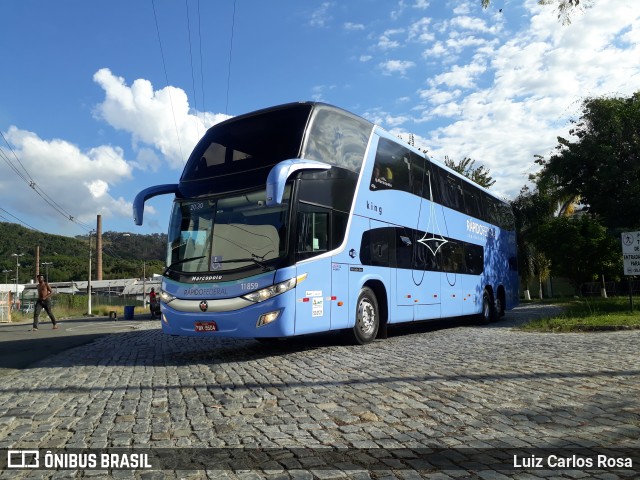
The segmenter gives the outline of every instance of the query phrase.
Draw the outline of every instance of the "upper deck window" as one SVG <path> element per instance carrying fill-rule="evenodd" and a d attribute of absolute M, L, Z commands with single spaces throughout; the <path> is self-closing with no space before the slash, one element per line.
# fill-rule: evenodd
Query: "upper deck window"
<path fill-rule="evenodd" d="M 266 110 L 228 120 L 212 127 L 199 142 L 191 155 L 182 175 L 181 181 L 197 180 L 225 175 L 273 165 L 283 160 L 299 157 L 303 136 L 311 108 L 308 103 L 270 110 Z"/>

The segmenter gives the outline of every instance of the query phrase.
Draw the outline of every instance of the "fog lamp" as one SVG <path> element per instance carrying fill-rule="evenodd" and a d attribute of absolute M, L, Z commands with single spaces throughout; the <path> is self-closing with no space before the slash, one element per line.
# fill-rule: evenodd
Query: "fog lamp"
<path fill-rule="evenodd" d="M 280 314 L 280 310 L 276 310 L 278 311 L 274 311 L 267 313 L 261 315 L 258 320 L 256 326 L 259 327 L 266 325 L 273 322 L 274 321 L 278 318 Z"/>

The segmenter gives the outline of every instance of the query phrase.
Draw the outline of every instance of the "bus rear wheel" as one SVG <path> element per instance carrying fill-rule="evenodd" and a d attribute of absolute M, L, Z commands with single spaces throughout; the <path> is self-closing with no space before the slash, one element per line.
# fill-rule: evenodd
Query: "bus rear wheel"
<path fill-rule="evenodd" d="M 496 317 L 495 312 L 495 306 L 491 294 L 486 288 L 483 293 L 482 310 L 480 316 L 480 323 L 484 324 L 488 324 L 494 321 Z"/>
<path fill-rule="evenodd" d="M 353 335 L 355 342 L 361 345 L 367 344 L 373 341 L 376 337 L 378 332 L 380 320 L 377 300 L 373 291 L 367 287 L 363 287 L 358 297 L 357 304 L 355 324 L 353 328 Z"/>

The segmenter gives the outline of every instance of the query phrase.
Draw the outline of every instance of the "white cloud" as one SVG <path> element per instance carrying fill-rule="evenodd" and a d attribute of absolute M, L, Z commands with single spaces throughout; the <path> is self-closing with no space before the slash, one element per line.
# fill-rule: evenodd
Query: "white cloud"
<path fill-rule="evenodd" d="M 435 76 L 429 83 L 433 86 L 444 84 L 450 87 L 455 87 L 470 88 L 475 86 L 475 79 L 481 74 L 486 71 L 486 66 L 478 62 L 474 62 L 466 65 L 455 65 L 447 72 Z"/>
<path fill-rule="evenodd" d="M 332 2 L 324 2 L 312 13 L 309 25 L 313 27 L 317 27 L 321 28 L 326 27 L 327 23 L 331 21 L 332 17 L 329 12 L 329 11 L 333 5 Z"/>
<path fill-rule="evenodd" d="M 91 181 L 87 181 L 83 183 L 86 186 L 93 198 L 98 199 L 105 196 L 108 191 L 109 187 L 106 181 L 100 180 L 95 180 Z"/>
<path fill-rule="evenodd" d="M 468 1 L 470 0 L 464 0 L 466 1 L 457 2 L 455 8 L 454 6 L 453 13 L 456 15 L 464 15 L 468 14 L 472 11 L 473 7 L 477 7 L 477 0 Z"/>
<path fill-rule="evenodd" d="M 83 150 L 71 143 L 60 139 L 46 140 L 40 138 L 37 134 L 11 126 L 5 135 L 16 155 L 37 186 L 65 212 L 84 223 L 94 223 L 97 211 L 110 216 L 115 212 L 127 211 L 127 216 L 131 216 L 131 204 L 121 199 L 116 199 L 109 195 L 110 186 L 132 178 L 132 164 L 124 159 L 122 149 L 105 145 Z M 50 207 L 44 199 L 35 195 L 33 190 L 25 183 L 19 182 L 4 162 L 0 167 L 0 191 L 12 193 L 6 200 L 12 210 L 36 216 L 48 215 L 66 227 L 70 225 L 68 219 Z"/>
<path fill-rule="evenodd" d="M 347 22 L 345 23 L 344 24 L 344 29 L 348 31 L 361 31 L 365 29 L 365 25 L 358 23 Z"/>
<path fill-rule="evenodd" d="M 426 100 L 435 105 L 449 102 L 453 100 L 461 95 L 461 89 L 449 90 L 443 91 L 435 88 L 431 88 L 426 90 L 421 90 L 418 92 L 420 97 Z"/>
<path fill-rule="evenodd" d="M 374 124 L 382 126 L 387 129 L 393 128 L 403 124 L 410 120 L 410 117 L 406 115 L 393 115 L 387 112 L 382 111 L 379 109 L 374 109 L 363 114 L 363 116 Z"/>
<path fill-rule="evenodd" d="M 439 58 L 449 53 L 443 42 L 438 41 L 433 44 L 431 48 L 428 49 L 423 52 L 423 57 L 426 59 L 433 57 Z"/>
<path fill-rule="evenodd" d="M 378 43 L 378 47 L 383 50 L 387 50 L 394 49 L 400 47 L 400 42 L 397 40 L 391 38 L 392 36 L 397 35 L 404 32 L 404 29 L 389 29 L 384 32 L 380 37 Z"/>
<path fill-rule="evenodd" d="M 393 10 L 390 15 L 391 19 L 393 20 L 397 20 L 401 17 L 403 13 L 406 8 L 406 4 L 404 0 L 399 0 L 397 10 Z"/>
<path fill-rule="evenodd" d="M 431 21 L 430 17 L 423 17 L 423 18 L 413 23 L 409 28 L 409 34 L 408 39 L 411 41 L 417 41 L 421 43 L 427 43 L 432 41 L 435 39 L 435 35 L 430 31 Z"/>
<path fill-rule="evenodd" d="M 325 94 L 335 89 L 337 85 L 320 85 L 312 87 L 312 100 L 326 102 Z"/>
<path fill-rule="evenodd" d="M 484 20 L 477 17 L 471 17 L 466 15 L 462 15 L 453 18 L 449 23 L 450 27 L 460 29 L 466 31 L 472 31 L 484 33 L 496 34 L 500 31 L 499 25 L 488 26 Z"/>
<path fill-rule="evenodd" d="M 408 69 L 415 67 L 415 62 L 406 60 L 389 60 L 384 62 L 380 63 L 380 67 L 381 67 L 385 75 L 390 75 L 398 73 L 403 76 L 405 75 Z"/>
<path fill-rule="evenodd" d="M 150 81 L 143 79 L 135 80 L 130 87 L 126 85 L 124 78 L 114 76 L 109 69 L 102 68 L 94 76 L 94 80 L 105 90 L 105 100 L 96 106 L 95 113 L 96 117 L 105 121 L 113 127 L 131 133 L 134 150 L 151 147 L 157 149 L 172 168 L 182 168 L 189 154 L 199 139 L 210 126 L 228 118 L 229 115 L 205 113 L 190 111 L 186 93 L 181 89 L 169 86 L 155 91 Z M 144 162 L 137 165 L 143 167 Z"/>
<path fill-rule="evenodd" d="M 180 169 L 193 147 L 208 127 L 230 117 L 226 115 L 190 110 L 185 92 L 174 86 L 155 91 L 149 81 L 140 78 L 128 86 L 123 78 L 114 76 L 109 69 L 100 69 L 93 78 L 104 89 L 105 99 L 94 109 L 94 115 L 114 128 L 130 133 L 136 160 L 125 160 L 123 148 L 107 145 L 84 149 L 62 139 L 42 140 L 37 134 L 11 126 L 5 135 L 19 158 L 38 186 L 59 204 L 62 209 L 79 221 L 92 224 L 97 212 L 106 217 L 119 216 L 131 217 L 131 202 L 111 194 L 113 186 L 132 179 L 134 169 L 157 171 L 165 164 Z M 13 192 L 9 201 L 11 210 L 29 215 L 41 215 L 45 211 L 61 223 L 61 228 L 68 229 L 71 223 L 37 198 L 27 184 L 21 187 L 14 173 L 3 163 L 0 167 L 0 190 Z"/>
<path fill-rule="evenodd" d="M 430 132 L 428 141 L 433 147 L 433 154 L 440 159 L 447 155 L 454 159 L 468 156 L 487 166 L 498 181 L 493 189 L 502 194 L 514 197 L 526 181 L 526 175 L 534 170 L 533 154 L 548 155 L 556 144 L 556 136 L 568 136 L 568 119 L 578 117 L 581 100 L 588 96 L 613 95 L 629 95 L 639 88 L 640 66 L 637 61 L 640 56 L 640 4 L 633 2 L 618 2 L 611 0 L 598 0 L 593 8 L 574 16 L 571 26 L 560 25 L 555 9 L 538 6 L 532 1 L 525 4 L 531 15 L 530 24 L 511 35 L 499 45 L 496 38 L 469 46 L 469 39 L 476 36 L 450 36 L 447 45 L 435 45 L 427 52 L 444 56 L 459 47 L 476 48 L 474 56 L 466 63 L 461 62 L 429 81 L 430 88 L 417 92 L 428 106 L 423 105 L 422 118 L 448 117 L 452 122 Z M 492 35 L 498 32 L 497 28 L 467 16 L 450 21 L 448 27 Z M 450 39 L 465 41 L 454 44 Z M 479 84 L 489 86 L 478 89 Z"/>

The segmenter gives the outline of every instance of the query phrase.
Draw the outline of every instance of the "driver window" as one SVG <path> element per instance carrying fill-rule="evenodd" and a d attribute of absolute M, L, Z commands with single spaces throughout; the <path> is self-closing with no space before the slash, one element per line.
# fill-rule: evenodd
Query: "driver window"
<path fill-rule="evenodd" d="M 308 205 L 301 205 L 301 211 L 299 211 L 297 221 L 298 225 L 297 248 L 298 258 L 309 258 L 329 250 L 329 210 Z"/>

